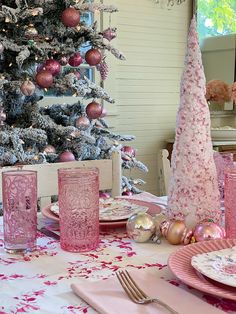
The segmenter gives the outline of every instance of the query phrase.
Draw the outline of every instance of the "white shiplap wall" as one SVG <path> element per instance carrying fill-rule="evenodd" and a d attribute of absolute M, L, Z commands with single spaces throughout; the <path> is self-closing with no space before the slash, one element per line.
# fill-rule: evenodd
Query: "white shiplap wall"
<path fill-rule="evenodd" d="M 144 188 L 151 193 L 157 194 L 161 191 L 158 182 L 159 171 L 158 166 L 158 151 L 165 146 L 165 140 L 173 137 L 177 109 L 179 102 L 179 84 L 182 71 L 185 52 L 188 27 L 191 15 L 191 0 L 187 0 L 184 4 L 169 10 L 158 7 L 154 0 L 115 0 L 111 2 L 119 8 L 119 12 L 112 15 L 112 24 L 118 27 L 118 38 L 110 42 L 125 53 L 127 60 L 124 62 L 117 60 L 113 57 L 109 57 L 110 69 L 110 76 L 105 87 L 116 100 L 113 111 L 117 114 L 111 120 L 117 132 L 125 134 L 132 134 L 136 136 L 136 140 L 130 144 L 137 149 L 137 158 L 146 164 L 149 168 L 149 174 L 144 174 L 139 171 L 132 171 L 131 176 L 143 178 L 147 183 Z M 104 19 L 104 29 L 109 25 Z M 111 4 L 108 0 L 104 3 Z"/>

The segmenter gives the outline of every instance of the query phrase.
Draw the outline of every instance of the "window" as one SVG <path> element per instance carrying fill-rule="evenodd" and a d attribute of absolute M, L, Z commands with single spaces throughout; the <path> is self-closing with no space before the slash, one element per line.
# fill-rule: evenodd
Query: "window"
<path fill-rule="evenodd" d="M 236 34 L 236 0 L 196 0 L 197 22 L 198 31 L 200 40 L 201 40 L 207 37 L 219 36 L 223 35 Z"/>

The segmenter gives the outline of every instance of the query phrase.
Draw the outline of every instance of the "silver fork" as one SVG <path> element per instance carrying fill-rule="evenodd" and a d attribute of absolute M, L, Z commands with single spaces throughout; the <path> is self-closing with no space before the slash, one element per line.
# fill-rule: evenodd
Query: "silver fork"
<path fill-rule="evenodd" d="M 116 272 L 116 275 L 125 292 L 126 292 L 129 297 L 134 303 L 141 304 L 146 304 L 150 303 L 155 302 L 162 306 L 170 312 L 170 313 L 175 314 L 180 314 L 177 312 L 165 303 L 160 300 L 157 298 L 151 298 L 144 292 L 143 292 L 130 275 L 127 270 L 124 271 L 122 271 Z"/>

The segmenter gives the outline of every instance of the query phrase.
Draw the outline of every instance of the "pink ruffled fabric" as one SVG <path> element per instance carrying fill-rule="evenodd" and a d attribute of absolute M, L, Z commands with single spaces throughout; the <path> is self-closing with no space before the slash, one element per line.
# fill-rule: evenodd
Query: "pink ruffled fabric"
<path fill-rule="evenodd" d="M 220 202 L 215 164 L 213 158 L 213 153 L 210 130 L 210 112 L 205 97 L 205 78 L 196 28 L 196 23 L 195 18 L 192 19 L 188 39 L 188 48 L 185 61 L 185 68 L 182 76 L 181 85 L 181 89 L 180 104 L 177 116 L 175 142 L 172 155 L 171 166 L 171 177 L 168 194 L 168 217 L 176 219 L 187 219 L 188 215 L 192 215 L 195 223 L 205 219 L 212 219 L 218 224 L 220 220 Z"/>

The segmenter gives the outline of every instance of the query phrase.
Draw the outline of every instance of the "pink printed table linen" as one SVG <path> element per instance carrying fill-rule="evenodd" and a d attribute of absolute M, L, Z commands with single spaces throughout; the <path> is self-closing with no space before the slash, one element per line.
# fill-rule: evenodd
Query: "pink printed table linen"
<path fill-rule="evenodd" d="M 196 296 L 206 304 L 211 304 L 219 309 L 229 313 L 236 313 L 236 302 L 208 295 L 196 290 L 181 283 L 171 272 L 167 266 L 167 261 L 170 254 L 179 248 L 179 246 L 173 246 L 167 243 L 164 239 L 160 245 L 152 243 L 136 243 L 128 238 L 125 229 L 109 230 L 106 232 L 101 232 L 99 246 L 96 250 L 85 253 L 72 253 L 61 250 L 59 241 L 47 237 L 38 231 L 37 240 L 37 251 L 23 255 L 10 255 L 5 252 L 3 246 L 3 231 L 2 218 L 0 218 L 0 314 L 20 313 L 41 314 L 53 314 L 98 313 L 92 307 L 74 293 L 71 288 L 71 283 L 82 286 L 92 282 L 104 282 L 104 286 L 107 279 L 114 276 L 115 271 L 120 269 L 150 271 L 154 273 L 156 277 L 164 280 L 170 287 L 170 291 L 172 291 L 172 284 L 181 290 L 183 289 Z M 53 226 L 53 222 L 46 218 L 40 216 L 38 220 L 40 225 L 47 225 L 53 229 L 58 225 Z M 155 198 L 156 201 L 163 201 L 163 198 Z M 160 289 L 157 288 L 155 292 L 157 296 Z M 145 194 L 140 196 L 145 201 Z M 185 302 L 185 298 L 181 298 L 181 302 Z"/>

